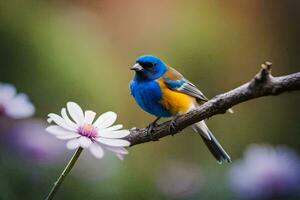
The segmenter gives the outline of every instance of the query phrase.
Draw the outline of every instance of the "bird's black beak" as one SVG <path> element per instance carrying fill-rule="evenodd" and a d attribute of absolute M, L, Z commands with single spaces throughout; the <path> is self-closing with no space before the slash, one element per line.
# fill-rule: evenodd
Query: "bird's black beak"
<path fill-rule="evenodd" d="M 135 64 L 135 65 L 130 68 L 130 69 L 135 71 L 138 72 L 143 70 L 143 67 L 138 63 Z"/>

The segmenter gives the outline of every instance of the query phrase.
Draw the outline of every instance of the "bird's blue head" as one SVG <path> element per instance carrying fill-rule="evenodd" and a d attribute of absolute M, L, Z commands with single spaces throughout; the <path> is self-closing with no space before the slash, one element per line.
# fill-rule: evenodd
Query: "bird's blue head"
<path fill-rule="evenodd" d="M 133 70 L 136 72 L 136 78 L 143 80 L 154 80 L 159 78 L 166 72 L 167 68 L 167 66 L 157 57 L 150 55 L 144 55 L 137 58 L 135 65 L 130 69 Z"/>

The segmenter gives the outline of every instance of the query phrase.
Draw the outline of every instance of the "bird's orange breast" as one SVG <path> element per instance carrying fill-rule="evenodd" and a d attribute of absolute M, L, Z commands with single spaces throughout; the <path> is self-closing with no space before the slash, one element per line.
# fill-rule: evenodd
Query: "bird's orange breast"
<path fill-rule="evenodd" d="M 162 94 L 161 105 L 166 109 L 170 111 L 174 115 L 178 114 L 182 114 L 188 112 L 192 105 L 196 103 L 196 102 L 195 98 L 180 92 L 175 91 L 168 88 L 164 82 L 162 78 L 161 78 L 157 80 L 157 81 L 160 86 Z"/>

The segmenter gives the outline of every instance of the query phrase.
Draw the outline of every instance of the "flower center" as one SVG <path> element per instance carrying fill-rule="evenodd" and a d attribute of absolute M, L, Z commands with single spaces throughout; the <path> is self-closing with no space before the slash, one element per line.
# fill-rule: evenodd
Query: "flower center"
<path fill-rule="evenodd" d="M 78 128 L 79 135 L 80 134 L 83 136 L 87 137 L 91 139 L 94 139 L 97 135 L 97 129 L 91 125 L 90 124 L 86 124 L 81 126 Z"/>

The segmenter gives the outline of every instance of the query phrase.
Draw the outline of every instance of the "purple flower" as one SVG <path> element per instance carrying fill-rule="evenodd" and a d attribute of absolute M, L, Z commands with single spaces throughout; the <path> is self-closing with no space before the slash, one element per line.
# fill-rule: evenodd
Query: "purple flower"
<path fill-rule="evenodd" d="M 38 161 L 42 163 L 45 162 L 62 161 L 66 155 L 64 149 L 64 143 L 57 140 L 49 135 L 45 130 L 47 124 L 40 120 L 28 120 L 24 121 L 20 121 L 14 124 L 5 136 L 3 141 L 8 147 L 11 151 L 17 153 L 22 159 L 34 161 Z"/>
<path fill-rule="evenodd" d="M 159 171 L 156 179 L 156 183 L 157 187 L 160 192 L 168 197 L 173 198 L 185 198 L 192 197 L 198 194 L 202 188 L 203 182 L 202 172 L 199 165 L 182 163 L 175 162 L 171 162 Z"/>
<path fill-rule="evenodd" d="M 13 85 L 0 82 L 0 116 L 3 115 L 7 116 L 11 118 L 18 119 L 29 117 L 33 115 L 35 111 L 35 109 L 32 103 L 31 103 L 26 95 L 22 93 L 16 94 L 16 89 Z"/>
<path fill-rule="evenodd" d="M 273 147 L 269 145 L 251 145 L 244 154 L 244 159 L 234 162 L 229 172 L 229 178 L 231 189 L 240 197 L 246 199 L 276 199 L 291 195 L 296 195 L 300 188 L 300 160 L 294 151 L 287 147 L 281 146 Z"/>

